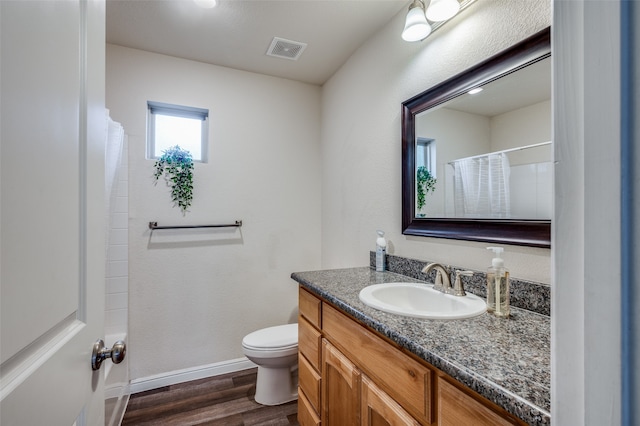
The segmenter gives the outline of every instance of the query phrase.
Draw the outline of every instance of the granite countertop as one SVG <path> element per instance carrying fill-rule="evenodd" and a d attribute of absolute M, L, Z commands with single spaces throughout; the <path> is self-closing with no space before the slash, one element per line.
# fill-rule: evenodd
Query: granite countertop
<path fill-rule="evenodd" d="M 456 320 L 431 320 L 407 317 L 386 313 L 367 306 L 359 300 L 358 294 L 363 287 L 373 284 L 388 282 L 422 282 L 409 277 L 389 272 L 378 272 L 368 267 L 292 273 L 291 277 L 305 288 L 447 374 L 531 425 L 550 425 L 550 317 L 512 307 L 510 319 L 501 319 L 486 313 L 473 318 Z"/>

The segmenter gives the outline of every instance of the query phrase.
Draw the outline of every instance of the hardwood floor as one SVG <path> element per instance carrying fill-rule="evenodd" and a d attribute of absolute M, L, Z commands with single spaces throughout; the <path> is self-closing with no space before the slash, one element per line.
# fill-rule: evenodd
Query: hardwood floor
<path fill-rule="evenodd" d="M 122 425 L 173 425 L 248 426 L 252 425 L 275 426 L 285 426 L 298 425 L 297 416 L 297 401 L 277 406 L 264 406 L 255 402 L 254 398 L 257 369 L 252 369 L 209 378 L 183 383 L 132 395 L 125 413 Z"/>

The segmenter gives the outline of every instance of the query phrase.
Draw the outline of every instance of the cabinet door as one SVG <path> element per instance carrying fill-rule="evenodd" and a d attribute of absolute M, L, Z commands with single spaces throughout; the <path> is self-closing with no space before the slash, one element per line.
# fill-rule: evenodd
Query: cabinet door
<path fill-rule="evenodd" d="M 328 305 L 323 305 L 323 331 L 326 337 L 338 347 L 369 377 L 375 381 L 378 385 L 383 390 L 416 418 L 423 423 L 429 424 L 433 422 L 431 387 L 432 379 L 431 370 L 405 354 L 334 308 Z"/>
<path fill-rule="evenodd" d="M 323 408 L 322 423 L 326 426 L 358 426 L 360 418 L 360 371 L 338 350 L 327 341 L 323 339 L 322 395 L 322 404 Z"/>
<path fill-rule="evenodd" d="M 361 424 L 364 426 L 396 426 L 405 425 L 420 426 L 420 424 L 414 419 L 396 402 L 389 396 L 379 388 L 367 377 L 362 375 L 361 382 L 362 380 L 362 397 Z"/>

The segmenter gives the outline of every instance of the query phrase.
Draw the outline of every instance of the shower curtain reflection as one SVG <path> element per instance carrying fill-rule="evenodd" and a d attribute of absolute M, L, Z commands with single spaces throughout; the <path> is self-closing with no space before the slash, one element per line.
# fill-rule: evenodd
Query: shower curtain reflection
<path fill-rule="evenodd" d="M 470 158 L 458 160 L 451 163 L 454 168 L 454 208 L 455 216 L 461 218 L 509 218 L 511 214 L 510 207 L 510 199 L 509 182 L 510 166 L 506 153 L 492 154 L 477 158 Z"/>

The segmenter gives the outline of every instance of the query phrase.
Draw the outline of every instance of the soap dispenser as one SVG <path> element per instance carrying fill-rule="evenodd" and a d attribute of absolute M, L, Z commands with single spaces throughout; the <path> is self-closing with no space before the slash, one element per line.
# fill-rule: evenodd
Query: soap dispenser
<path fill-rule="evenodd" d="M 376 243 L 376 271 L 385 271 L 386 267 L 386 249 L 387 243 L 384 237 L 384 231 L 379 230 L 377 231 L 378 237 Z"/>
<path fill-rule="evenodd" d="M 499 317 L 509 317 L 510 312 L 509 287 L 509 272 L 504 266 L 504 262 L 500 254 L 505 250 L 501 247 L 487 247 L 487 249 L 494 251 L 494 257 L 492 260 L 492 266 L 487 269 L 487 312 L 491 313 Z"/>

